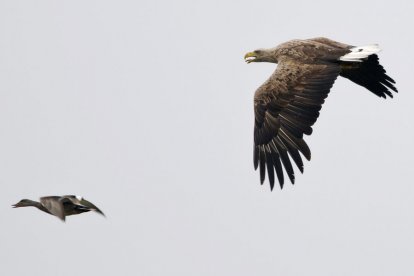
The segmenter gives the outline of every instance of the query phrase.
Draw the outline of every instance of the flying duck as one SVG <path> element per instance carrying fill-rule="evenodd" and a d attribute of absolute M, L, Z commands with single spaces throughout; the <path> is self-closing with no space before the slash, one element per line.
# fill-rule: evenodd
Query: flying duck
<path fill-rule="evenodd" d="M 97 207 L 93 204 L 80 196 L 70 195 L 66 195 L 64 196 L 53 196 L 41 197 L 39 202 L 28 199 L 22 199 L 17 203 L 13 205 L 12 204 L 13 208 L 26 207 L 35 207 L 42 211 L 55 216 L 59 217 L 63 222 L 67 216 L 80 214 L 85 212 L 94 211 L 104 216 L 105 216 L 103 212 Z"/>

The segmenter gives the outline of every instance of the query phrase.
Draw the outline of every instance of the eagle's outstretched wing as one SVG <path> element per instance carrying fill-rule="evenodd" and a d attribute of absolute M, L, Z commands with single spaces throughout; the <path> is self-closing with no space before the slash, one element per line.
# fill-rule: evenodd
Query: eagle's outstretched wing
<path fill-rule="evenodd" d="M 282 163 L 293 185 L 295 178 L 290 158 L 294 161 L 301 172 L 303 172 L 303 163 L 299 151 L 310 161 L 311 155 L 310 151 L 303 138 L 303 134 L 311 135 L 312 131 L 311 126 L 316 122 L 322 105 L 340 71 L 340 65 L 333 63 L 305 64 L 295 60 L 286 60 L 279 63 L 277 68 L 270 78 L 256 91 L 254 101 L 255 118 L 254 137 L 254 169 L 260 168 L 261 183 L 263 184 L 267 169 L 271 189 L 273 189 L 275 178 L 274 172 L 275 170 L 282 189 L 284 181 Z"/>

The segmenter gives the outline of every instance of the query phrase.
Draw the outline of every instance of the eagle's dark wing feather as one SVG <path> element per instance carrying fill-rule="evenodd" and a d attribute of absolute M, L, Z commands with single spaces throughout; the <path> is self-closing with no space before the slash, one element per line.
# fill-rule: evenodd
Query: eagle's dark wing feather
<path fill-rule="evenodd" d="M 261 183 L 263 184 L 267 169 L 271 189 L 273 189 L 275 177 L 274 169 L 282 189 L 284 181 L 282 163 L 292 184 L 295 179 L 291 158 L 302 173 L 303 171 L 303 164 L 300 152 L 310 161 L 311 155 L 310 151 L 303 138 L 303 134 L 311 135 L 312 131 L 311 126 L 316 122 L 322 105 L 340 71 L 340 66 L 336 63 L 306 64 L 291 60 L 280 62 L 275 72 L 256 92 L 254 101 L 255 117 L 254 140 L 254 169 L 260 168 Z"/>
<path fill-rule="evenodd" d="M 307 41 L 311 41 L 316 42 L 327 45 L 327 46 L 338 49 L 343 49 L 347 50 L 353 47 L 353 46 L 338 42 L 324 37 L 316 37 L 318 38 L 307 39 Z"/>
<path fill-rule="evenodd" d="M 386 98 L 386 96 L 393 97 L 391 91 L 398 92 L 396 87 L 394 86 L 395 82 L 392 78 L 387 75 L 385 69 L 379 64 L 379 60 L 377 54 L 370 55 L 365 61 L 359 62 L 341 62 L 341 69 L 340 76 L 347 78 L 355 83 L 364 87 L 376 95 L 380 97 Z"/>

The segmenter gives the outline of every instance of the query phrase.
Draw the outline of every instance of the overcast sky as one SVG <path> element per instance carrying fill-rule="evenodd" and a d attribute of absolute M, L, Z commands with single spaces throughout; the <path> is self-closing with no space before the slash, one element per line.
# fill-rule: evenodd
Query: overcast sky
<path fill-rule="evenodd" d="M 44 1 L 2 0 L 0 4 L 0 214 L 1 221 L 0 275 L 111 275 L 251 276 L 300 275 L 330 276 L 335 275 L 414 275 L 414 184 L 412 179 L 414 127 L 413 92 L 413 1 L 386 1 L 368 4 L 361 1 L 193 1 L 108 1 L 96 0 Z M 312 162 L 306 162 L 304 175 L 298 175 L 295 186 L 288 184 L 271 192 L 268 184 L 260 186 L 259 173 L 253 169 L 253 93 L 274 70 L 275 64 L 256 63 L 245 65 L 243 55 L 258 48 L 271 47 L 291 39 L 324 36 L 352 45 L 381 44 L 380 60 L 401 91 L 392 99 L 383 100 L 346 79 L 337 80 L 307 141 L 312 151 Z M 33 208 L 12 209 L 10 205 L 24 198 L 37 199 L 42 195 L 79 194 L 92 201 L 108 215 L 106 219 L 94 213 L 69 217 L 66 223 Z"/>

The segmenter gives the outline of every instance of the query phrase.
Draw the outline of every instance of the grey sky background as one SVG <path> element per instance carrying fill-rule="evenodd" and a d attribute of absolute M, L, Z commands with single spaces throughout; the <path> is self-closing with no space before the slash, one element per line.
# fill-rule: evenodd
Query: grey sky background
<path fill-rule="evenodd" d="M 414 190 L 412 178 L 414 128 L 412 102 L 413 32 L 412 1 L 365 2 L 361 1 L 142 1 L 24 1 L 0 1 L 0 208 L 1 228 L 0 275 L 108 275 L 287 275 L 413 275 L 414 237 Z M 337 79 L 311 135 L 306 139 L 312 151 L 312 161 L 305 164 L 305 174 L 297 176 L 297 184 L 270 192 L 268 184 L 260 186 L 259 175 L 253 168 L 253 92 L 276 69 L 274 64 L 244 64 L 243 57 L 247 51 L 276 45 L 287 40 L 323 36 L 354 45 L 377 43 L 381 45 L 380 61 L 395 80 L 400 93 L 393 99 L 383 100 L 345 79 Z M 22 199 L 55 194 L 79 194 L 92 201 L 107 214 L 107 220 L 93 213 L 68 218 L 66 223 L 32 208 L 12 209 L 10 205 Z"/>

